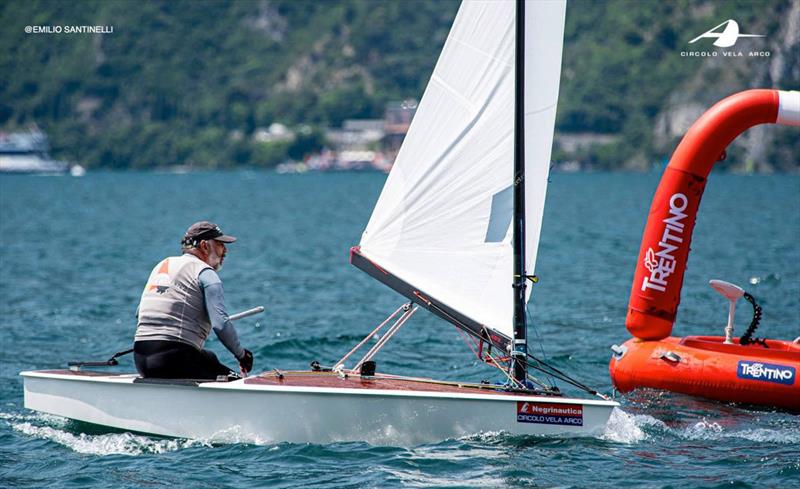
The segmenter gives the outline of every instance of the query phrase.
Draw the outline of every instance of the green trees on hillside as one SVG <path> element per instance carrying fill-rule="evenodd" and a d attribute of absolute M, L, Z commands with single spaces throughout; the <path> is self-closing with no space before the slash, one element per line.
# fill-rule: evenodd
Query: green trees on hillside
<path fill-rule="evenodd" d="M 339 125 L 345 118 L 381 118 L 386 102 L 421 96 L 458 7 L 456 0 L 414 1 L 353 0 L 167 1 L 88 0 L 77 3 L 54 0 L 9 0 L 0 5 L 0 127 L 7 131 L 35 123 L 49 133 L 55 156 L 95 167 L 144 168 L 178 164 L 217 168 L 251 165 L 271 166 L 288 157 L 297 158 L 323 144 L 319 127 Z M 750 29 L 775 30 L 792 3 L 782 0 L 765 5 L 744 1 L 608 1 L 572 0 L 568 6 L 562 81 L 557 127 L 563 133 L 585 132 L 622 135 L 617 142 L 583 150 L 581 158 L 597 167 L 615 167 L 632 158 L 662 158 L 665 149 L 653 140 L 655 121 L 703 69 L 703 60 L 680 57 L 690 37 L 713 26 L 716 19 L 735 17 Z M 756 80 L 761 84 L 767 61 L 741 65 L 726 85 L 711 83 L 694 91 L 713 101 Z M 255 142 L 252 134 L 276 121 L 295 128 L 308 123 L 314 130 L 291 141 Z M 25 26 L 97 25 L 114 27 L 111 34 L 25 34 Z"/>

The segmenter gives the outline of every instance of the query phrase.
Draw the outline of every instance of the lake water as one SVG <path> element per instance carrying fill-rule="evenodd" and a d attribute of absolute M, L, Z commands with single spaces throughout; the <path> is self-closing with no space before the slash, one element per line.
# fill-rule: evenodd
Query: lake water
<path fill-rule="evenodd" d="M 310 360 L 333 363 L 404 300 L 347 263 L 349 247 L 357 243 L 386 177 L 377 173 L 281 175 L 265 172 L 175 174 L 149 173 L 91 173 L 83 178 L 0 175 L 0 487 L 458 487 L 800 487 L 800 416 L 738 407 L 666 393 L 641 392 L 620 398 L 623 409 L 615 413 L 603 437 L 586 439 L 515 437 L 495 432 L 416 447 L 375 447 L 362 442 L 324 445 L 236 443 L 212 444 L 204 440 L 166 439 L 108 430 L 24 410 L 20 370 L 64 367 L 67 360 L 101 359 L 129 347 L 135 327 L 133 315 L 148 271 L 164 256 L 176 253 L 184 229 L 195 220 L 212 219 L 240 240 L 231 247 L 222 272 L 230 312 L 264 304 L 267 314 L 242 321 L 237 327 L 244 345 L 254 351 L 257 369 L 306 368 Z M 624 319 L 641 233 L 659 175 L 599 174 L 552 174 L 536 273 L 542 281 L 534 288 L 532 337 L 539 339 L 547 358 L 583 382 L 610 394 L 609 346 L 627 339 Z M 722 334 L 728 304 L 706 285 L 711 277 L 731 281 L 751 292 L 765 308 L 759 336 L 791 340 L 800 334 L 800 176 L 741 176 L 713 174 L 699 212 L 675 334 Z M 376 358 L 379 370 L 450 379 L 497 380 L 497 373 L 476 362 L 455 328 L 421 310 Z M 751 316 L 749 305 L 740 300 L 736 330 L 740 335 Z M 207 344 L 230 364 L 232 359 L 215 338 Z M 133 370 L 130 358 L 123 358 L 122 367 Z"/>

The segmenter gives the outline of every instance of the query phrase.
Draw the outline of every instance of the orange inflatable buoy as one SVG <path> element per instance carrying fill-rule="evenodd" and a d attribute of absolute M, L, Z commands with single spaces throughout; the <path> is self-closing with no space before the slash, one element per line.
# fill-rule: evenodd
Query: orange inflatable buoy
<path fill-rule="evenodd" d="M 610 364 L 611 378 L 616 388 L 624 392 L 640 387 L 658 388 L 721 400 L 744 402 L 800 410 L 800 382 L 796 379 L 800 366 L 800 346 L 790 342 L 769 340 L 757 345 L 741 344 L 730 338 L 702 337 L 670 338 L 676 316 L 697 213 L 708 176 L 715 162 L 724 158 L 726 147 L 745 130 L 759 124 L 772 123 L 800 126 L 800 92 L 759 89 L 737 93 L 717 103 L 692 125 L 676 149 L 656 190 L 643 236 L 633 281 L 625 326 L 634 337 L 616 350 Z"/>
<path fill-rule="evenodd" d="M 767 347 L 753 345 L 741 346 L 737 340 L 732 344 L 724 344 L 724 337 L 709 337 L 690 336 L 685 338 L 670 337 L 657 341 L 646 341 L 634 338 L 615 348 L 615 354 L 609 365 L 610 374 L 616 388 L 623 393 L 643 387 L 666 390 L 723 401 L 776 407 L 800 412 L 800 383 L 796 380 L 800 369 L 800 344 L 776 340 L 765 340 Z"/>

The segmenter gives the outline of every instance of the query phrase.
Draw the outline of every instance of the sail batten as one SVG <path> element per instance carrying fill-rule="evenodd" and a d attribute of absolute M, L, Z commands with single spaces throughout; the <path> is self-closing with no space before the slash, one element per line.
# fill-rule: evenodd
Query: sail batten
<path fill-rule="evenodd" d="M 515 1 L 467 1 L 462 4 L 411 126 L 361 240 L 359 253 L 368 261 L 390 272 L 407 286 L 404 293 L 413 295 L 413 289 L 422 290 L 482 329 L 488 328 L 507 340 L 513 336 L 513 284 L 512 207 L 509 192 L 514 180 L 514 129 Z M 525 271 L 533 273 L 543 211 L 558 90 L 564 11 L 563 1 L 538 0 L 525 5 L 528 30 L 525 37 L 525 165 L 526 248 Z"/>

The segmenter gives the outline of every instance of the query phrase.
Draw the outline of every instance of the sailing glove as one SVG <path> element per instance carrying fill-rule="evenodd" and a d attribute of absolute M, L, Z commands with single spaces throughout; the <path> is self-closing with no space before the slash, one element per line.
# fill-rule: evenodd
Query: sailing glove
<path fill-rule="evenodd" d="M 246 373 L 251 371 L 253 366 L 253 362 L 254 358 L 252 352 L 244 348 L 244 352 L 239 361 L 240 368 Z"/>

